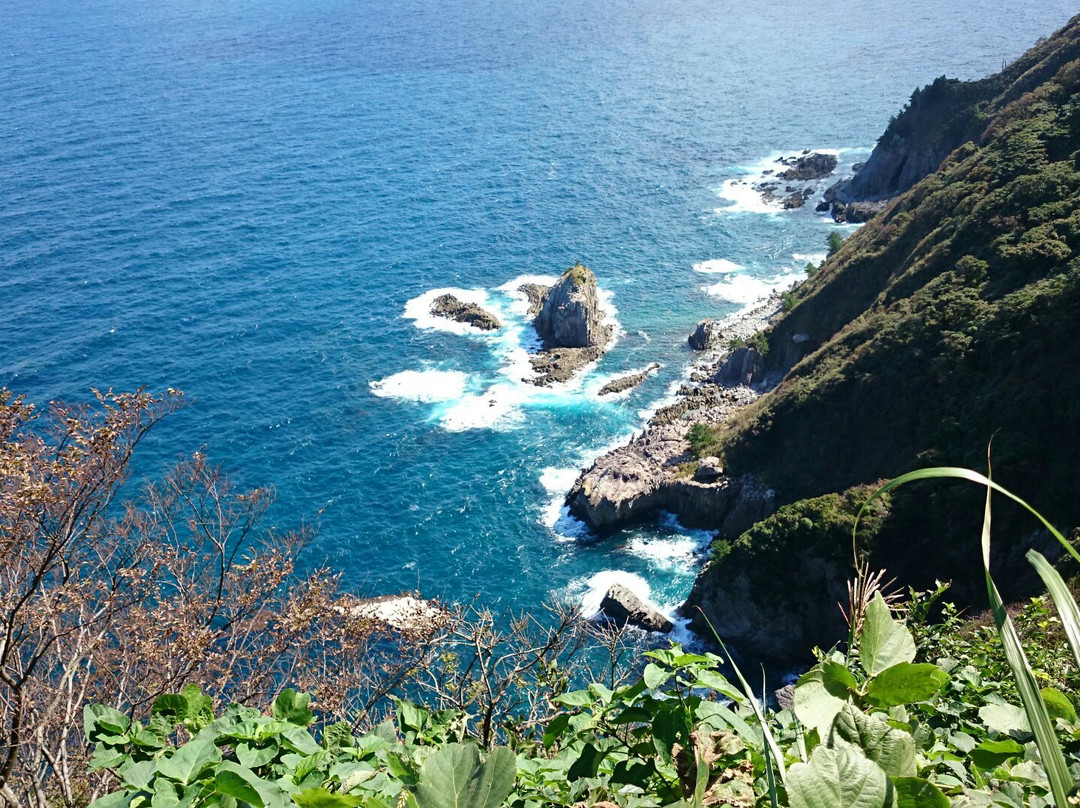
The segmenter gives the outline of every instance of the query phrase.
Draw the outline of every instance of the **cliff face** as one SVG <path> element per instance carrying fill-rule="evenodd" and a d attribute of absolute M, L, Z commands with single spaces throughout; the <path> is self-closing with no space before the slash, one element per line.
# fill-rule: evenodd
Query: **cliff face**
<path fill-rule="evenodd" d="M 937 170 L 953 151 L 966 142 L 982 143 L 992 134 L 988 124 L 1008 105 L 1052 79 L 1064 64 L 1080 57 L 1080 45 L 1075 36 L 1076 20 L 1061 31 L 1030 50 L 1000 73 L 978 81 L 961 81 L 941 76 L 928 85 L 915 91 L 902 111 L 891 122 L 868 159 L 852 179 L 840 182 L 827 192 L 826 199 L 840 204 L 834 206 L 834 213 L 841 213 L 846 205 L 888 200 L 908 190 L 925 177 Z"/>
<path fill-rule="evenodd" d="M 717 448 L 728 475 L 756 477 L 775 492 L 778 505 L 801 509 L 823 497 L 847 497 L 850 489 L 932 464 L 985 468 L 987 444 L 993 436 L 994 476 L 1067 531 L 1080 524 L 1080 501 L 1075 497 L 1074 460 L 1080 453 L 1080 376 L 1073 372 L 1080 357 L 1080 22 L 1079 18 L 998 75 L 966 87 L 947 83 L 919 97 L 889 128 L 860 193 L 888 192 L 905 184 L 949 149 L 942 165 L 921 179 L 851 237 L 794 295 L 795 305 L 767 330 L 768 351 L 756 360 L 755 377 L 783 376 L 778 385 L 737 414 L 720 437 Z M 794 519 L 784 509 L 735 540 L 705 568 L 684 611 L 698 632 L 709 633 L 700 607 L 723 634 L 766 656 L 790 656 L 843 638 L 834 616 L 803 620 L 800 614 L 834 613 L 838 581 L 851 574 L 851 539 L 830 538 L 835 520 L 806 533 L 817 517 Z M 954 580 L 953 598 L 971 602 L 980 599 L 978 540 L 982 495 L 974 487 L 940 486 L 899 490 L 873 538 L 860 548 L 875 569 L 884 566 L 904 584 L 929 587 L 935 578 Z M 1031 583 L 1022 550 L 1041 538 L 1019 509 L 995 505 L 995 564 L 1007 596 L 1020 597 Z M 898 154 L 929 135 L 912 134 L 918 122 L 957 120 L 957 109 L 975 111 L 954 127 L 966 140 L 926 150 L 909 174 Z M 974 107 L 955 103 L 962 93 L 977 98 Z"/>

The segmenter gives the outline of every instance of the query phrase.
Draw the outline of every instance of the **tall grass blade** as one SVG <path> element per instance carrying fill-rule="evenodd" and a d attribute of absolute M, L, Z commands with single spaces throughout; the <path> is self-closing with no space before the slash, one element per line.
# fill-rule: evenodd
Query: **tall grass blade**
<path fill-rule="evenodd" d="M 963 479 L 989 488 L 1018 503 L 1032 514 L 1059 542 L 1063 548 L 1080 564 L 1080 554 L 1057 529 L 1034 508 L 1022 499 L 982 474 L 969 469 L 957 467 L 933 467 L 913 471 L 900 476 L 888 482 L 875 492 L 860 509 L 853 532 L 857 529 L 862 514 L 872 502 L 888 491 L 906 483 L 921 480 L 946 478 Z"/>
<path fill-rule="evenodd" d="M 777 768 L 781 776 L 781 781 L 786 783 L 786 770 L 783 760 L 783 756 L 767 724 L 765 715 L 755 696 L 754 691 L 745 678 L 726 646 L 720 638 L 708 617 L 701 611 L 699 606 L 698 610 L 709 626 L 711 632 L 723 651 L 736 675 L 749 703 L 757 718 L 764 738 L 776 762 Z"/>
<path fill-rule="evenodd" d="M 1031 549 L 1025 556 L 1034 567 L 1042 579 L 1056 607 L 1069 644 L 1079 668 L 1080 666 L 1080 609 L 1064 581 L 1060 575 L 1041 553 Z"/>
<path fill-rule="evenodd" d="M 1043 699 L 1015 628 L 1007 612 L 990 572 L 990 557 L 991 499 L 994 490 L 1023 506 L 1041 522 L 1074 558 L 1080 561 L 1080 555 L 1054 527 L 1037 511 L 1023 500 L 983 475 L 968 469 L 953 467 L 937 467 L 914 471 L 896 478 L 875 492 L 860 510 L 855 523 L 868 505 L 887 491 L 909 482 L 919 480 L 948 478 L 963 479 L 984 486 L 987 490 L 981 539 L 984 573 L 992 611 L 1002 644 L 1028 719 L 1034 733 L 1056 806 L 1066 808 L 1073 783 Z"/>

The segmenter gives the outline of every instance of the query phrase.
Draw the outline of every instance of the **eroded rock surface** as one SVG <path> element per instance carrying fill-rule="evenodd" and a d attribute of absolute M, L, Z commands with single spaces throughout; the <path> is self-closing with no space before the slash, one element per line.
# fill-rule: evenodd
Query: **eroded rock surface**
<path fill-rule="evenodd" d="M 652 372 L 659 370 L 662 366 L 658 363 L 652 363 L 645 370 L 638 373 L 630 374 L 613 379 L 605 384 L 598 392 L 598 396 L 603 396 L 622 392 L 640 385 Z"/>
<path fill-rule="evenodd" d="M 587 268 L 579 264 L 567 270 L 545 295 L 534 284 L 522 287 L 534 307 L 538 302 L 540 307 L 533 323 L 544 347 L 529 359 L 537 376 L 524 380 L 540 387 L 568 380 L 580 367 L 596 360 L 605 352 L 613 337 L 613 327 L 605 322 L 605 316 L 600 305 L 595 275 Z"/>
<path fill-rule="evenodd" d="M 620 625 L 631 624 L 652 632 L 669 632 L 673 627 L 673 622 L 649 602 L 641 598 L 628 588 L 620 584 L 613 584 L 606 593 L 601 603 L 600 610 L 603 615 Z"/>
<path fill-rule="evenodd" d="M 465 302 L 450 294 L 444 294 L 434 300 L 430 309 L 432 316 L 439 316 L 464 323 L 484 331 L 496 330 L 501 327 L 500 321 L 493 315 L 474 303 Z"/>

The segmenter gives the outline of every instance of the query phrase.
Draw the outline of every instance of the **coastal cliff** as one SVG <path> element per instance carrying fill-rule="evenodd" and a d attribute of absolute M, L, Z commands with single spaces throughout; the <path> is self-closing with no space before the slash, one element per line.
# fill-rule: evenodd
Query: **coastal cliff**
<path fill-rule="evenodd" d="M 910 189 L 923 178 L 936 171 L 953 151 L 966 142 L 983 143 L 992 135 L 992 122 L 1008 106 L 1052 79 L 1065 64 L 1080 57 L 1080 44 L 1073 35 L 1071 23 L 1052 37 L 1041 42 L 999 73 L 980 80 L 964 81 L 940 76 L 931 83 L 914 91 L 904 108 L 890 122 L 870 156 L 852 178 L 840 181 L 825 192 L 825 199 L 837 221 L 862 222 L 883 208 L 885 202 Z"/>
<path fill-rule="evenodd" d="M 850 530 L 855 505 L 878 481 L 927 464 L 985 467 L 987 446 L 993 435 L 994 476 L 1067 530 L 1080 523 L 1080 505 L 1074 495 L 1072 460 L 1080 451 L 1080 379 L 1072 371 L 1080 354 L 1080 27 L 1080 17 L 997 75 L 974 83 L 934 82 L 894 121 L 849 193 L 880 200 L 902 190 L 785 300 L 785 310 L 710 374 L 706 386 L 748 382 L 763 394 L 730 412 L 688 407 L 712 432 L 698 454 L 715 457 L 721 476 L 706 485 L 717 490 L 713 510 L 680 500 L 676 478 L 690 445 L 655 420 L 642 438 L 595 463 L 579 480 L 568 500 L 572 511 L 596 526 L 644 516 L 656 508 L 671 510 L 687 523 L 719 530 L 717 543 L 683 611 L 699 635 L 708 636 L 710 621 L 721 635 L 759 657 L 794 658 L 844 637 L 836 604 L 852 571 Z M 977 536 L 982 511 L 979 491 L 945 486 L 898 491 L 859 540 L 858 552 L 874 568 L 887 567 L 903 586 L 931 587 L 935 578 L 954 579 L 953 599 L 976 604 L 982 596 Z M 1035 585 L 1023 562 L 1024 549 L 1043 540 L 1016 508 L 997 507 L 994 567 L 1008 582 L 1006 596 L 1021 597 Z M 735 500 L 745 513 L 776 514 L 752 527 L 730 522 Z"/>

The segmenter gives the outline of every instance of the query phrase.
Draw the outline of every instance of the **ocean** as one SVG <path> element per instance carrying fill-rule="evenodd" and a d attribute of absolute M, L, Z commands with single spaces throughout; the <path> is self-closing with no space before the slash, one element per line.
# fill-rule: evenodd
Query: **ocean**
<path fill-rule="evenodd" d="M 7 0 L 0 6 L 0 232 L 0 383 L 36 402 L 87 400 L 92 388 L 181 388 L 193 403 L 155 428 L 134 466 L 136 478 L 158 476 L 174 459 L 201 449 L 244 486 L 276 486 L 268 524 L 319 528 L 307 561 L 341 571 L 345 587 L 369 596 L 415 589 L 425 596 L 520 612 L 552 596 L 576 599 L 592 610 L 610 581 L 626 581 L 670 610 L 686 596 L 711 535 L 665 518 L 599 538 L 565 515 L 561 502 L 581 466 L 634 433 L 685 379 L 693 358 L 685 339 L 699 319 L 729 317 L 800 276 L 807 260 L 821 260 L 833 223 L 808 207 L 791 212 L 764 205 L 747 185 L 783 156 L 814 148 L 837 153 L 841 172 L 863 158 L 914 88 L 943 75 L 974 79 L 998 70 L 1075 13 L 1070 2 L 749 2 L 714 0 L 440 0 L 175 0 L 171 2 Z M 584 376 L 559 388 L 539 389 L 520 382 L 534 336 L 517 288 L 523 281 L 554 277 L 578 260 L 595 271 L 619 340 Z M 505 326 L 487 335 L 429 316 L 429 302 L 446 289 L 487 306 Z M 595 395 L 605 381 L 653 362 L 664 366 L 637 389 L 613 399 Z"/>

